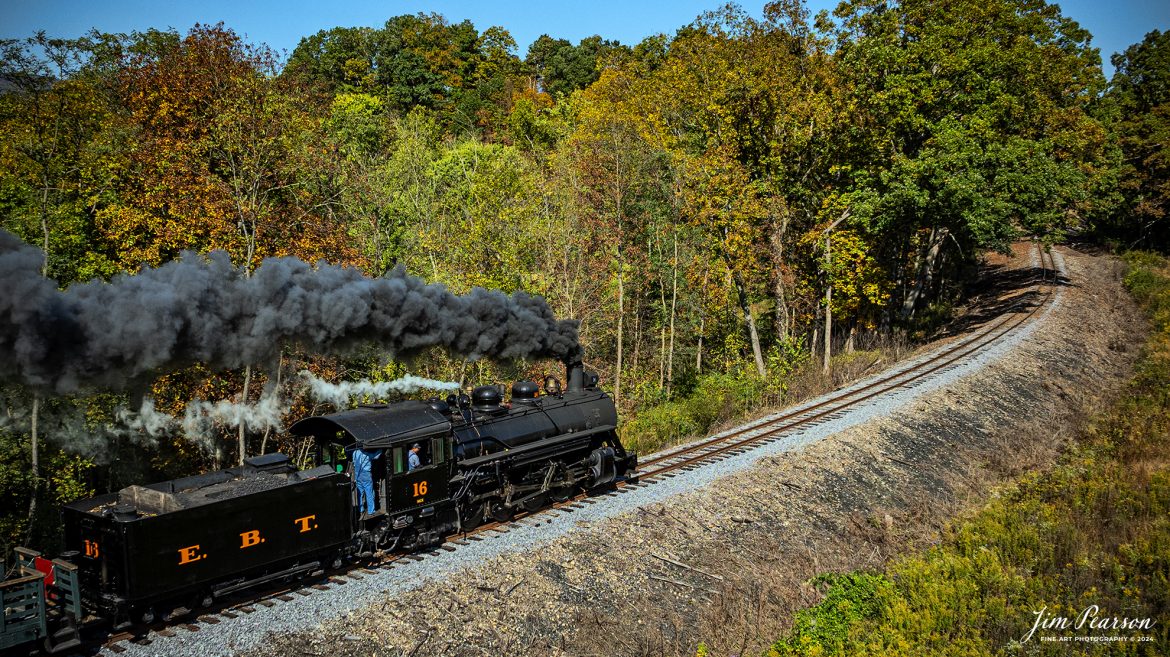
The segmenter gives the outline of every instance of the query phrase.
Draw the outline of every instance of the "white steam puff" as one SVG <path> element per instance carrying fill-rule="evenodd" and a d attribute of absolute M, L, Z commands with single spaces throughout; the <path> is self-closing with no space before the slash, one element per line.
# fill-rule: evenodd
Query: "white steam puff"
<path fill-rule="evenodd" d="M 137 412 L 126 408 L 119 408 L 115 415 L 118 426 L 106 427 L 109 432 L 124 436 L 155 439 L 166 436 L 181 435 L 188 440 L 209 448 L 219 429 L 244 427 L 247 433 L 259 433 L 266 430 L 279 431 L 283 429 L 282 416 L 286 410 L 286 405 L 277 394 L 266 394 L 254 404 L 238 403 L 225 400 L 215 401 L 194 400 L 185 406 L 182 417 L 175 417 L 157 410 L 153 399 L 146 398 Z"/>
<path fill-rule="evenodd" d="M 182 421 L 183 433 L 189 439 L 207 443 L 215 436 L 216 430 L 223 427 L 244 428 L 246 433 L 255 434 L 266 430 L 279 431 L 283 430 L 281 419 L 286 406 L 277 394 L 265 395 L 255 404 L 236 403 L 224 400 L 213 402 L 197 400 L 187 404 Z"/>
<path fill-rule="evenodd" d="M 165 436 L 173 435 L 178 430 L 179 422 L 173 417 L 156 409 L 154 400 L 146 397 L 138 411 L 133 411 L 125 407 L 119 407 L 115 413 L 115 418 L 125 433 L 147 436 L 154 439 Z"/>
<path fill-rule="evenodd" d="M 385 382 L 375 382 L 365 379 L 358 381 L 347 381 L 332 383 L 319 378 L 307 371 L 301 371 L 299 376 L 315 401 L 329 404 L 339 409 L 348 407 L 353 400 L 370 401 L 386 400 L 396 394 L 410 394 L 423 390 L 450 392 L 460 390 L 459 383 L 441 381 L 415 376 L 409 374 L 396 380 Z"/>
<path fill-rule="evenodd" d="M 104 427 L 105 432 L 142 442 L 148 438 L 150 443 L 161 437 L 181 435 L 191 441 L 209 448 L 218 433 L 225 429 L 237 429 L 242 425 L 247 433 L 254 434 L 269 430 L 278 432 L 283 430 L 282 416 L 288 411 L 286 400 L 274 392 L 267 391 L 254 405 L 225 400 L 215 401 L 195 400 L 187 404 L 181 417 L 175 417 L 157 410 L 153 399 L 146 398 L 137 412 L 124 407 L 115 412 L 116 425 Z M 395 395 L 410 394 L 423 390 L 447 392 L 460 390 L 460 384 L 409 375 L 387 382 L 360 381 L 331 383 L 302 370 L 298 379 L 316 402 L 327 403 L 339 409 L 348 407 L 353 401 L 371 401 L 386 400 Z M 69 443 L 79 444 L 79 438 Z"/>

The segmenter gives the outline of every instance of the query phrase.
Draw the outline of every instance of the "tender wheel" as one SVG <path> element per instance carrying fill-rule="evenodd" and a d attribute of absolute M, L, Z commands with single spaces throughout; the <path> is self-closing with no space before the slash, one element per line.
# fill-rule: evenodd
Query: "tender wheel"
<path fill-rule="evenodd" d="M 155 611 L 153 607 L 148 607 L 140 613 L 139 620 L 144 624 L 149 624 L 153 623 L 156 619 Z"/>
<path fill-rule="evenodd" d="M 207 608 L 211 607 L 214 603 L 214 597 L 210 594 L 205 594 L 199 601 L 199 605 L 203 608 Z"/>

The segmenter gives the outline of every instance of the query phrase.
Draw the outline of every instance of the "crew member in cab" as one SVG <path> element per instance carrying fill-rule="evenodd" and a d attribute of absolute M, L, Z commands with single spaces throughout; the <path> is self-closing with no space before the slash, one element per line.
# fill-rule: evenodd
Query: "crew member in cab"
<path fill-rule="evenodd" d="M 363 449 L 354 449 L 352 455 L 352 459 L 354 482 L 360 494 L 360 505 L 364 506 L 364 516 L 372 515 L 375 511 L 375 500 L 372 476 L 372 460 L 381 457 L 381 450 L 368 451 Z"/>
<path fill-rule="evenodd" d="M 416 443 L 411 446 L 408 458 L 408 471 L 412 471 L 421 466 L 421 459 L 420 455 L 421 447 L 420 443 Z"/>

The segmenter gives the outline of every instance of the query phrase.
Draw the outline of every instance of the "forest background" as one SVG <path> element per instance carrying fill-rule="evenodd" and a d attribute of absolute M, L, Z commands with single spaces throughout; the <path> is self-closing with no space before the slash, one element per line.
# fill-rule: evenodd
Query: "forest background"
<path fill-rule="evenodd" d="M 393 17 L 380 28 L 335 28 L 305 37 L 287 59 L 221 25 L 56 39 L 42 35 L 0 42 L 0 226 L 44 250 L 43 273 L 63 287 L 222 248 L 245 275 L 281 254 L 347 265 L 377 277 L 399 267 L 461 293 L 475 286 L 543 295 L 559 317 L 580 319 L 586 366 L 599 372 L 622 412 L 625 439 L 638 447 L 705 429 L 721 415 L 782 398 L 794 373 L 809 363 L 822 342 L 827 288 L 837 349 L 847 352 L 890 340 L 923 338 L 951 312 L 984 254 L 1028 236 L 1050 243 L 1073 238 L 1127 248 L 1167 249 L 1170 188 L 1170 36 L 1155 31 L 1113 59 L 1116 74 L 1106 82 L 1089 33 L 1043 0 L 850 1 L 814 17 L 796 0 L 766 4 L 760 20 L 730 5 L 631 47 L 595 35 L 576 44 L 542 35 L 521 58 L 508 31 L 424 14 Z M 390 381 L 408 373 L 468 384 L 541 376 L 560 367 L 556 363 L 468 361 L 437 350 L 404 362 L 373 347 L 342 359 L 286 348 L 279 361 L 221 373 L 199 366 L 160 376 L 128 394 L 94 389 L 68 399 L 6 384 L 0 428 L 0 544 L 56 548 L 57 504 L 134 483 L 186 475 L 275 449 L 302 456 L 306 446 L 279 430 L 294 418 L 334 409 L 307 394 L 300 371 L 328 380 Z M 202 438 L 143 429 L 143 405 L 179 417 L 193 400 L 253 403 L 279 400 L 279 421 L 262 428 L 224 419 Z"/>

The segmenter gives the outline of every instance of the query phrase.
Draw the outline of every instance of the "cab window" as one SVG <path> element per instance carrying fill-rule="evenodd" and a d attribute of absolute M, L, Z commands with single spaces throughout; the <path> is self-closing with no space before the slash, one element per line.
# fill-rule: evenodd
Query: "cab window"
<path fill-rule="evenodd" d="M 340 445 L 333 443 L 326 443 L 321 446 L 320 464 L 329 466 L 336 472 L 344 472 L 348 463 L 347 455 L 345 449 Z"/>
<path fill-rule="evenodd" d="M 400 474 L 407 471 L 407 462 L 405 454 L 406 452 L 404 446 L 400 446 L 393 448 L 393 474 Z"/>
<path fill-rule="evenodd" d="M 431 464 L 440 464 L 446 461 L 445 449 L 446 445 L 445 437 L 441 436 L 432 439 L 431 444 L 431 452 L 432 458 L 430 461 Z"/>

